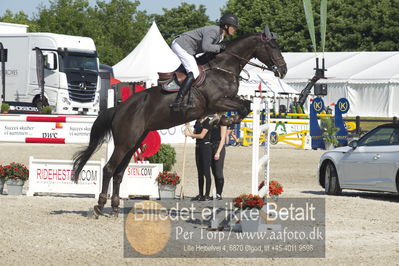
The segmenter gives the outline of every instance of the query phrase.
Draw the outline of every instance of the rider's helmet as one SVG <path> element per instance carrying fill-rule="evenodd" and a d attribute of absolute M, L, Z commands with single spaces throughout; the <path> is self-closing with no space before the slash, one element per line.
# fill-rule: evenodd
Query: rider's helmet
<path fill-rule="evenodd" d="M 238 22 L 238 18 L 234 15 L 230 13 L 225 13 L 220 19 L 219 23 L 221 27 L 224 27 L 225 25 L 232 26 L 238 28 L 239 24 Z"/>

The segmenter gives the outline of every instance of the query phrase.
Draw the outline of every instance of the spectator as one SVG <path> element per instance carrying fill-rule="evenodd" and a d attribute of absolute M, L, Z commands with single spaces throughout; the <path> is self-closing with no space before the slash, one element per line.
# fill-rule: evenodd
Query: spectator
<path fill-rule="evenodd" d="M 194 134 L 189 130 L 185 130 L 185 135 L 196 139 L 195 157 L 198 175 L 198 180 L 199 194 L 192 200 L 205 201 L 212 200 L 212 197 L 210 197 L 211 179 L 211 159 L 212 153 L 210 139 L 210 128 L 209 119 L 206 115 L 195 122 L 194 129 Z M 205 194 L 204 191 L 204 178 L 206 182 L 205 187 Z"/>
<path fill-rule="evenodd" d="M 216 200 L 222 200 L 222 195 L 224 183 L 224 177 L 223 172 L 225 156 L 226 153 L 225 148 L 225 140 L 227 133 L 227 126 L 222 125 L 221 121 L 221 117 L 219 114 L 215 114 L 215 115 L 211 122 L 211 138 L 210 138 L 212 153 L 211 169 L 214 177 L 216 190 Z"/>

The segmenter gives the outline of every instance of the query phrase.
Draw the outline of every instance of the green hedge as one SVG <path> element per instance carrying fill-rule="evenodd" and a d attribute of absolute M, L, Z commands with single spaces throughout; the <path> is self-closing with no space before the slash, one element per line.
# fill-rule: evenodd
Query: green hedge
<path fill-rule="evenodd" d="M 147 159 L 152 163 L 162 163 L 163 165 L 163 169 L 166 171 L 171 171 L 172 167 L 176 162 L 176 153 L 174 148 L 169 144 L 161 144 L 160 149 L 157 153 Z"/>

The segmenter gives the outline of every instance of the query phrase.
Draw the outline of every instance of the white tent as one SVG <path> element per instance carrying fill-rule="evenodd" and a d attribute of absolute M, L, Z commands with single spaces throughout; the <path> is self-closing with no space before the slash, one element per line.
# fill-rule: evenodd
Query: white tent
<path fill-rule="evenodd" d="M 273 72 L 261 69 L 248 64 L 243 68 L 248 72 L 242 71 L 241 76 L 246 79 L 240 80 L 239 93 L 237 94 L 246 96 L 249 95 L 254 95 L 255 91 L 259 91 L 258 87 L 261 87 L 261 91 L 265 93 L 269 96 L 277 96 L 280 94 L 298 94 L 298 91 L 293 88 L 289 85 L 283 80 L 275 77 Z M 256 60 L 252 60 L 256 63 L 261 65 L 262 63 Z M 247 76 L 249 73 L 249 77 Z"/>
<path fill-rule="evenodd" d="M 328 52 L 324 54 L 326 71 L 325 75 L 327 79 L 318 81 L 318 83 L 328 83 L 328 95 L 324 97 L 324 101 L 328 105 L 332 103 L 336 103 L 340 98 L 344 97 L 348 99 L 351 105 L 350 110 L 347 115 L 352 116 L 393 117 L 391 116 L 399 116 L 399 52 Z M 305 87 L 309 80 L 315 73 L 315 59 L 317 56 L 321 59 L 319 63 L 321 68 L 321 62 L 322 54 L 308 53 L 284 53 L 283 55 L 288 66 L 288 73 L 284 80 L 299 92 Z"/>
<path fill-rule="evenodd" d="M 128 55 L 114 66 L 113 67 L 114 74 L 116 78 L 123 82 L 130 82 L 145 81 L 149 87 L 152 83 L 156 83 L 158 76 L 157 72 L 170 72 L 175 70 L 180 65 L 180 61 L 170 48 L 162 36 L 155 22 L 154 21 L 151 27 L 145 36 L 134 50 Z"/>

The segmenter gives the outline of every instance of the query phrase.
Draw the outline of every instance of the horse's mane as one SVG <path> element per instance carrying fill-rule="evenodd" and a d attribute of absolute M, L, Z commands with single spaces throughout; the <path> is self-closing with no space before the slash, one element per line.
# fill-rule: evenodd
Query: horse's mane
<path fill-rule="evenodd" d="M 200 57 L 196 58 L 197 64 L 199 65 L 203 65 L 215 58 L 218 54 L 219 53 L 214 53 L 209 52 L 202 54 Z M 236 43 L 240 42 L 242 40 L 255 35 L 258 33 L 247 33 L 245 34 L 240 36 L 236 38 L 222 42 L 227 45 L 226 46 L 227 48 L 232 46 Z"/>
<path fill-rule="evenodd" d="M 222 42 L 226 44 L 226 47 L 228 47 L 234 44 L 235 43 L 252 36 L 256 35 L 258 33 L 245 33 L 245 34 L 233 39 Z"/>

